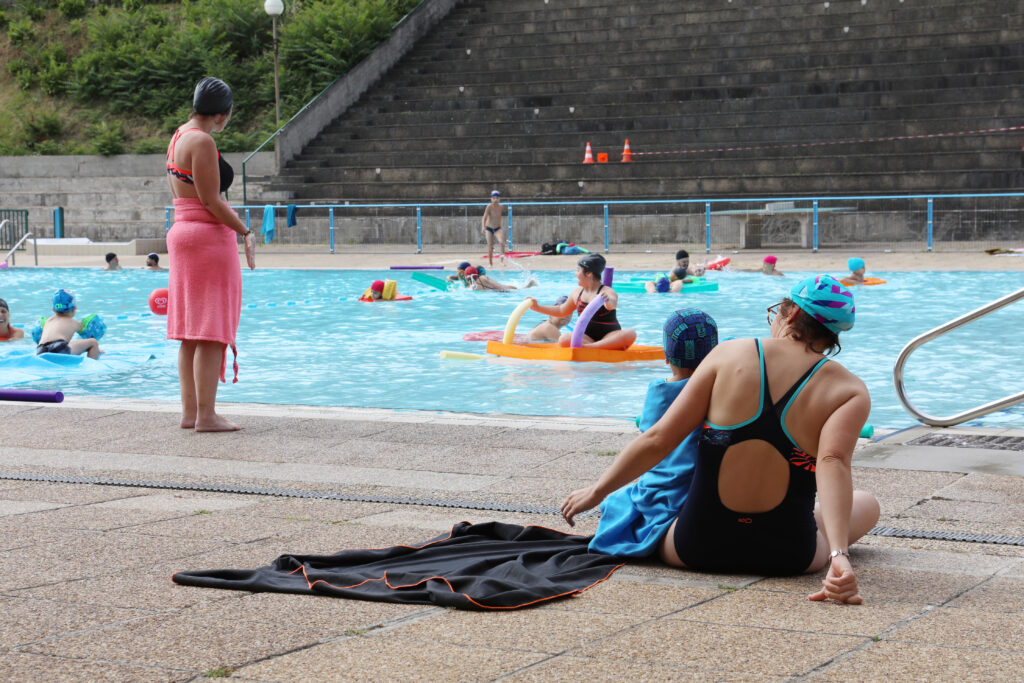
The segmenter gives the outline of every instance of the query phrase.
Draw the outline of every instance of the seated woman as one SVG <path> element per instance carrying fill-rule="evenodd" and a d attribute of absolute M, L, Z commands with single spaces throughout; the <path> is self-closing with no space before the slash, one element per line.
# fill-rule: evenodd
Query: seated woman
<path fill-rule="evenodd" d="M 527 341 L 532 342 L 550 342 L 557 341 L 561 335 L 561 329 L 571 321 L 572 313 L 570 312 L 567 316 L 561 317 L 549 316 L 548 319 L 540 323 L 532 329 L 528 335 Z M 560 306 L 566 302 L 568 298 L 567 296 L 560 296 L 552 306 Z"/>
<path fill-rule="evenodd" d="M 574 309 L 579 315 L 593 299 L 600 294 L 605 298 L 605 302 L 589 322 L 584 332 L 583 347 L 623 350 L 632 345 L 636 338 L 635 330 L 621 328 L 616 316 L 617 294 L 613 288 L 602 285 L 602 277 L 605 266 L 605 258 L 599 254 L 588 254 L 579 260 L 576 274 L 579 287 L 573 290 L 564 303 L 554 306 L 542 306 L 532 299 L 531 309 L 546 315 L 560 317 L 569 316 Z M 560 346 L 568 347 L 571 342 L 571 334 L 562 334 L 558 341 Z"/>
<path fill-rule="evenodd" d="M 823 354 L 839 350 L 839 333 L 853 328 L 854 310 L 853 295 L 833 278 L 823 275 L 800 281 L 781 302 L 769 308 L 770 339 L 726 341 L 708 355 L 660 421 L 628 445 L 593 486 L 572 492 L 561 508 L 567 522 L 601 502 L 606 496 L 656 465 L 694 429 L 701 427 L 695 471 L 687 499 L 659 544 L 659 556 L 668 564 L 700 570 L 785 575 L 828 569 L 821 590 L 809 596 L 813 600 L 833 599 L 854 604 L 862 602 L 847 548 L 875 525 L 879 515 L 878 502 L 871 494 L 853 490 L 850 468 L 854 446 L 871 407 L 867 389 L 859 379 Z"/>

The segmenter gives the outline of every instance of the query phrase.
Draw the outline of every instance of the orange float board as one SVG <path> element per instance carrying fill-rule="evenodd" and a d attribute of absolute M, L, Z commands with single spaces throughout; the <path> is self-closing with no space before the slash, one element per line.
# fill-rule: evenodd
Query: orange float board
<path fill-rule="evenodd" d="M 554 343 L 538 344 L 506 344 L 496 341 L 489 341 L 486 348 L 487 354 L 531 360 L 544 360 L 590 362 L 619 362 L 664 360 L 663 347 L 634 345 L 625 350 L 561 347 Z"/>

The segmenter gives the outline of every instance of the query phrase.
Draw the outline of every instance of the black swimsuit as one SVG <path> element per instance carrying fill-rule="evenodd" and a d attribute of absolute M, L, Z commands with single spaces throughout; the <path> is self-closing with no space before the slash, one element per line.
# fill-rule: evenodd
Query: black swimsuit
<path fill-rule="evenodd" d="M 603 304 L 590 320 L 584 332 L 585 335 L 589 337 L 594 341 L 598 341 L 605 337 L 609 333 L 622 329 L 617 320 L 617 316 L 615 310 L 609 310 Z M 577 304 L 577 315 L 581 314 L 586 307 L 590 302 L 582 302 L 582 289 Z M 601 285 L 595 294 L 595 297 L 599 294 L 604 285 Z"/>
<path fill-rule="evenodd" d="M 687 498 L 677 519 L 674 539 L 676 552 L 686 567 L 707 571 L 738 572 L 768 575 L 793 575 L 805 572 L 813 560 L 817 544 L 817 528 L 813 513 L 816 492 L 815 459 L 797 447 L 785 427 L 785 417 L 795 397 L 810 378 L 828 359 L 823 359 L 810 368 L 776 404 L 772 405 L 761 343 L 755 339 L 761 368 L 761 396 L 759 412 L 755 417 L 739 424 L 726 427 L 705 423 L 700 436 L 694 478 Z M 719 473 L 723 457 L 731 445 L 754 439 L 765 441 L 789 462 L 789 480 L 785 497 L 779 505 L 769 511 L 758 513 L 737 512 L 726 507 L 719 496 Z M 765 457 L 774 457 L 774 453 L 765 453 Z"/>
<path fill-rule="evenodd" d="M 179 168 L 175 163 L 174 156 L 176 143 L 182 134 L 201 129 L 197 127 L 183 130 L 178 130 L 172 139 L 168 150 L 166 167 L 167 173 L 190 185 L 194 185 L 192 171 Z M 220 179 L 220 192 L 225 194 L 232 184 L 234 175 L 233 168 L 222 157 L 218 150 L 218 163 Z"/>

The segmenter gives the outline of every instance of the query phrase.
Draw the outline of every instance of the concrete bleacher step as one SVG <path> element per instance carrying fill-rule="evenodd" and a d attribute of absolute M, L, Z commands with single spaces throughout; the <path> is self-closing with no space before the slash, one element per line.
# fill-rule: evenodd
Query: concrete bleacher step
<path fill-rule="evenodd" d="M 967 136 L 828 149 L 792 147 L 800 143 L 944 133 L 1017 125 L 1024 109 L 1024 15 L 1011 0 L 996 0 L 971 7 L 949 0 L 920 5 L 836 0 L 828 4 L 798 0 L 761 5 L 680 3 L 667 0 L 567 0 L 542 4 L 534 0 L 468 0 L 358 102 L 319 135 L 277 178 L 266 178 L 263 192 L 300 199 L 476 200 L 497 183 L 517 197 L 592 196 L 658 196 L 666 192 L 722 192 L 763 193 L 781 187 L 788 192 L 866 192 L 873 176 L 879 189 L 1001 188 L 1020 185 L 1019 150 L 1009 136 Z M 639 154 L 634 164 L 580 165 L 584 145 L 589 141 L 616 161 L 627 136 L 635 153 L 743 146 L 763 148 L 747 152 L 701 154 L 685 161 Z"/>

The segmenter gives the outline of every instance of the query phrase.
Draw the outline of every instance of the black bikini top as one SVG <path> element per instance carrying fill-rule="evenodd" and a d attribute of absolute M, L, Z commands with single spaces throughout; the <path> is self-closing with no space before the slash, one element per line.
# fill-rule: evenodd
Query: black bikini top
<path fill-rule="evenodd" d="M 166 169 L 168 173 L 179 179 L 186 184 L 194 185 L 194 181 L 192 175 L 192 171 L 179 168 L 174 161 L 174 153 L 176 144 L 181 135 L 185 133 L 197 130 L 201 130 L 199 127 L 177 131 L 172 140 L 168 149 Z M 220 192 L 225 194 L 233 182 L 234 176 L 233 169 L 229 163 L 224 160 L 218 150 L 218 163 L 220 179 Z"/>

